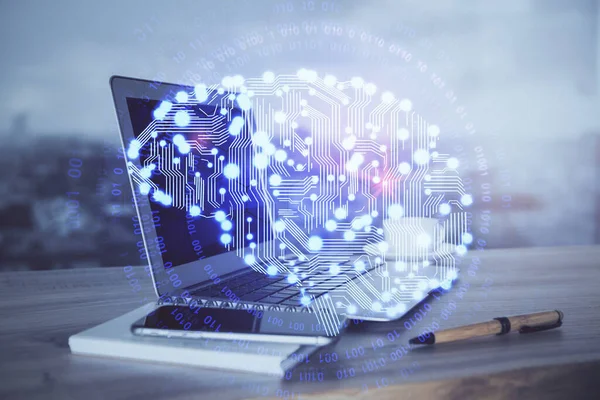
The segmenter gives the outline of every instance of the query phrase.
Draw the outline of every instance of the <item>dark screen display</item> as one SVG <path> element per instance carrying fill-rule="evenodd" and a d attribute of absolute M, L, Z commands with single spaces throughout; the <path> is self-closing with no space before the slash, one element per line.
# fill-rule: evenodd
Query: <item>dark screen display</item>
<path fill-rule="evenodd" d="M 164 206 L 156 201 L 152 200 L 152 192 L 148 196 L 151 210 L 160 217 L 160 224 L 155 225 L 157 236 L 164 240 L 164 251 L 162 255 L 164 263 L 169 263 L 173 266 L 181 265 L 236 249 L 242 243 L 247 246 L 243 239 L 250 233 L 254 243 L 261 243 L 268 239 L 269 233 L 264 224 L 260 227 L 248 226 L 249 231 L 242 237 L 236 238 L 228 248 L 219 241 L 221 231 L 220 222 L 213 218 L 193 217 L 185 210 L 174 207 Z M 135 139 L 154 121 L 153 113 L 158 107 L 160 102 L 155 100 L 145 100 L 134 98 L 127 98 L 127 103 Z M 226 117 L 219 114 L 216 105 L 199 105 L 189 108 L 188 112 L 215 116 L 215 122 L 211 129 L 218 130 L 226 129 Z M 253 196 L 243 204 L 244 218 L 252 217 L 254 221 L 259 221 L 258 204 Z M 213 168 L 205 162 L 200 162 L 193 169 L 187 170 L 181 169 L 181 174 L 188 174 L 188 179 L 193 180 L 194 173 L 199 173 L 207 176 L 213 173 Z M 219 155 L 226 157 L 223 163 L 227 163 L 231 144 L 235 138 L 228 134 L 224 139 L 215 146 L 219 151 Z M 165 176 L 158 167 L 150 178 L 158 187 L 164 189 L 166 180 Z M 233 210 L 236 205 L 228 192 L 222 195 L 218 194 L 219 198 L 223 197 L 222 203 L 231 205 L 229 209 Z M 212 206 L 210 201 L 205 201 L 204 216 L 219 211 L 216 207 Z M 148 147 L 140 149 L 140 161 L 143 165 L 150 155 Z M 162 139 L 171 143 L 173 133 L 161 134 L 155 140 L 158 144 Z M 216 179 L 216 187 L 227 187 L 226 178 L 222 175 Z M 235 212 L 231 212 L 229 219 L 234 227 L 238 224 Z M 195 134 L 190 129 L 189 132 L 177 132 L 189 138 Z M 231 116 L 241 115 L 241 111 L 234 109 L 230 111 Z M 249 166 L 240 166 L 240 168 L 249 168 Z M 155 158 L 151 162 L 158 162 Z"/>

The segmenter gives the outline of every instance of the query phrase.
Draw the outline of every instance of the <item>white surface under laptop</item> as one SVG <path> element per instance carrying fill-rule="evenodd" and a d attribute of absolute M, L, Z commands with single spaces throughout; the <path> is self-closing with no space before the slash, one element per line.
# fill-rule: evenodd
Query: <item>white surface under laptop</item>
<path fill-rule="evenodd" d="M 166 338 L 135 336 L 130 331 L 131 324 L 149 313 L 158 307 L 155 303 L 150 303 L 124 315 L 69 337 L 69 346 L 73 354 L 88 355 L 186 365 L 211 368 L 255 372 L 283 376 L 285 371 L 297 364 L 298 357 L 290 357 L 294 353 L 307 356 L 319 347 L 313 346 L 302 346 L 285 344 L 246 342 L 248 346 L 240 346 L 238 342 L 223 340 Z"/>

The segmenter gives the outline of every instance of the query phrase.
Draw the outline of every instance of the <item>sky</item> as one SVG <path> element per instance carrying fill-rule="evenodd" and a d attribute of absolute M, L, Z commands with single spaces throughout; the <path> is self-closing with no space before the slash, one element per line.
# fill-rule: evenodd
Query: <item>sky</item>
<path fill-rule="evenodd" d="M 209 56 L 210 49 L 232 44 L 233 39 L 247 33 L 262 32 L 291 22 L 301 27 L 308 22 L 320 27 L 327 22 L 338 24 L 347 32 L 350 26 L 370 32 L 388 43 L 399 43 L 425 59 L 460 95 L 478 124 L 496 129 L 516 131 L 536 137 L 573 135 L 600 128 L 600 120 L 597 116 L 599 79 L 598 10 L 594 0 L 561 1 L 555 0 L 515 0 L 503 1 L 447 0 L 313 1 L 185 0 L 169 2 L 150 0 L 57 1 L 25 0 L 18 1 L 0 0 L 0 86 L 4 94 L 0 99 L 0 132 L 8 130 L 13 115 L 27 112 L 30 130 L 36 134 L 80 132 L 96 137 L 113 136 L 116 126 L 108 80 L 113 74 L 150 78 L 163 71 L 166 81 L 179 81 L 187 69 L 195 69 L 195 60 Z M 283 73 L 294 73 L 300 67 L 311 67 L 320 71 L 331 70 L 343 76 L 361 75 L 373 79 L 378 86 L 406 92 L 419 97 L 417 85 L 400 84 L 395 66 L 380 66 L 376 59 L 350 54 L 334 54 L 327 47 L 332 38 L 320 32 L 314 36 L 326 44 L 317 49 L 303 48 L 305 37 L 278 40 L 285 50 L 280 55 L 260 56 L 256 49 L 247 51 L 247 63 L 229 71 L 253 77 L 268 69 Z M 360 50 L 373 49 L 376 44 L 344 40 Z M 199 37 L 204 38 L 204 48 L 194 52 L 188 43 Z M 172 57 L 180 50 L 186 51 L 186 62 L 176 63 Z M 424 51 L 422 45 L 426 39 L 434 43 L 433 50 Z M 291 41 L 301 41 L 299 50 L 288 50 Z M 414 29 L 415 37 L 411 38 L 402 33 L 407 28 Z"/>

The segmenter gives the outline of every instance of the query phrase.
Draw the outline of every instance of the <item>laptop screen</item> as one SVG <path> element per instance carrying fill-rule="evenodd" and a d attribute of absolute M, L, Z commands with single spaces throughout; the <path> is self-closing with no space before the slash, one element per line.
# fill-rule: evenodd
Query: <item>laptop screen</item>
<path fill-rule="evenodd" d="M 157 237 L 164 245 L 163 262 L 177 266 L 230 251 L 254 247 L 270 238 L 269 218 L 261 218 L 256 192 L 258 184 L 250 175 L 251 149 L 246 144 L 250 132 L 241 110 L 228 108 L 227 113 L 221 113 L 222 108 L 218 105 L 171 103 L 145 99 L 126 98 L 134 134 L 135 141 L 126 145 L 128 160 L 139 156 L 141 169 L 135 168 L 132 174 L 136 194 L 149 196 L 156 229 Z"/>

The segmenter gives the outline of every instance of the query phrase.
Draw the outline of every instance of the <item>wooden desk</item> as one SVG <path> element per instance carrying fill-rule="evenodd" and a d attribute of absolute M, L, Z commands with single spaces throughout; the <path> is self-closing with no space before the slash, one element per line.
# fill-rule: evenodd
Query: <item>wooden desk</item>
<path fill-rule="evenodd" d="M 68 336 L 136 308 L 142 301 L 141 295 L 131 291 L 122 268 L 118 268 L 9 273 L 0 274 L 2 324 L 0 330 L 1 377 L 0 398 L 39 399 L 204 399 L 273 398 L 323 398 L 334 399 L 357 398 L 397 399 L 402 398 L 595 398 L 600 385 L 600 297 L 600 246 L 530 249 L 492 250 L 478 253 L 482 261 L 474 277 L 468 274 L 471 254 L 461 265 L 461 282 L 469 282 L 470 287 L 462 300 L 456 299 L 458 285 L 438 300 L 430 299 L 431 310 L 423 321 L 409 331 L 404 328 L 405 319 L 388 324 L 374 323 L 360 325 L 346 334 L 333 348 L 323 349 L 321 353 L 336 351 L 340 361 L 331 364 L 319 363 L 318 353 L 288 381 L 266 376 L 77 356 L 70 355 L 67 344 Z M 412 350 L 393 362 L 389 355 L 430 324 L 434 316 L 443 328 L 489 319 L 498 316 L 560 308 L 565 314 L 564 327 L 555 330 L 527 335 L 512 334 Z M 314 382 L 298 381 L 299 373 L 308 372 L 311 367 L 324 372 L 324 380 Z M 386 365 L 364 373 L 362 366 L 366 360 L 376 361 L 383 356 Z M 451 300 L 456 300 L 456 309 L 446 321 L 441 318 L 441 313 Z M 336 371 L 354 367 L 355 377 L 338 380 Z M 347 359 L 346 349 L 364 348 L 364 357 Z M 395 329 L 400 335 L 391 343 L 386 335 Z M 150 298 L 153 294 L 147 281 L 142 293 Z M 411 374 L 410 367 L 419 366 Z"/>

